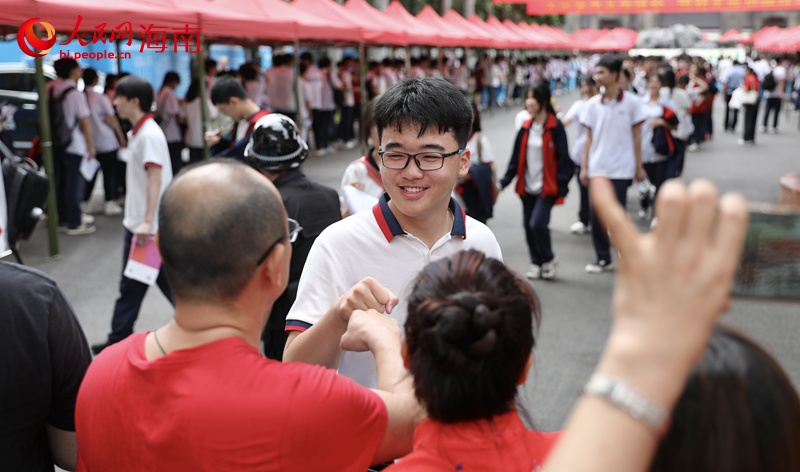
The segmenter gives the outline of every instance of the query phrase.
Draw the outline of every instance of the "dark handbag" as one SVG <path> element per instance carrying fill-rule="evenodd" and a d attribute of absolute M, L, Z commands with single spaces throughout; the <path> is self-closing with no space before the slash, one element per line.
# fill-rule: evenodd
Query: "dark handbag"
<path fill-rule="evenodd" d="M 671 132 L 663 126 L 654 128 L 651 142 L 657 154 L 673 158 L 676 156 L 676 147 Z"/>

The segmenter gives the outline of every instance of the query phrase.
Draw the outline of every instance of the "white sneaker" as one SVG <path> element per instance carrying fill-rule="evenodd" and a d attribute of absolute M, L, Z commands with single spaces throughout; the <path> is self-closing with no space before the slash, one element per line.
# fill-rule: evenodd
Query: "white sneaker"
<path fill-rule="evenodd" d="M 543 263 L 541 267 L 541 279 L 551 280 L 556 278 L 558 261 L 555 258 L 547 263 Z"/>
<path fill-rule="evenodd" d="M 80 235 L 90 234 L 96 232 L 96 227 L 91 225 L 83 224 L 75 228 L 68 228 L 63 232 L 67 235 L 73 236 Z"/>
<path fill-rule="evenodd" d="M 113 216 L 120 215 L 123 211 L 121 207 L 116 203 L 112 201 L 107 201 L 105 204 L 105 216 Z"/>
<path fill-rule="evenodd" d="M 570 226 L 570 232 L 574 234 L 586 234 L 590 231 L 588 226 L 583 224 L 583 223 L 579 221 L 574 223 Z"/>
<path fill-rule="evenodd" d="M 764 133 L 768 130 L 767 129 L 765 126 L 760 126 L 759 128 L 759 132 Z"/>
<path fill-rule="evenodd" d="M 356 145 L 355 141 L 351 140 L 349 141 L 347 141 L 344 146 L 346 150 L 347 149 L 351 149 L 355 147 Z"/>
<path fill-rule="evenodd" d="M 328 151 L 327 152 L 327 148 L 323 149 L 319 149 L 315 151 L 315 155 L 316 157 L 320 157 L 326 155 Z"/>
<path fill-rule="evenodd" d="M 600 274 L 600 273 L 613 271 L 615 268 L 613 262 L 603 260 L 588 264 L 585 268 L 585 272 L 592 274 Z"/>
<path fill-rule="evenodd" d="M 80 204 L 80 208 L 81 212 L 86 214 L 90 214 L 95 212 L 95 211 L 92 199 L 87 201 L 82 201 Z"/>
<path fill-rule="evenodd" d="M 697 151 L 699 149 L 699 145 L 697 143 L 693 143 L 689 145 L 687 149 L 691 152 Z"/>
<path fill-rule="evenodd" d="M 84 225 L 90 225 L 94 223 L 95 221 L 95 217 L 91 215 L 85 213 L 81 215 L 81 224 Z"/>
<path fill-rule="evenodd" d="M 539 265 L 531 264 L 529 269 L 526 273 L 526 278 L 531 279 L 538 279 L 542 277 L 542 269 Z"/>

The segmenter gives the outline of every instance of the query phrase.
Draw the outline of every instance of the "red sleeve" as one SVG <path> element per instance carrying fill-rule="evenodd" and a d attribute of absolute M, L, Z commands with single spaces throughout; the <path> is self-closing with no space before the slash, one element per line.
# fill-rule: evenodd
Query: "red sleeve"
<path fill-rule="evenodd" d="M 307 386 L 288 406 L 294 427 L 290 433 L 293 437 L 290 442 L 295 460 L 301 457 L 305 460 L 304 470 L 367 470 L 385 433 L 388 421 L 386 406 L 377 394 L 332 370 L 309 365 L 309 372 L 302 377 Z"/>

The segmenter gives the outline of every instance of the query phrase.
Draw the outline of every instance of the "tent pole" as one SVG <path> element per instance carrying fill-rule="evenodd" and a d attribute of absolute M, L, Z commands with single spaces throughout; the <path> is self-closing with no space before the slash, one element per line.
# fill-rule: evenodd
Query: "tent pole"
<path fill-rule="evenodd" d="M 301 134 L 304 126 L 302 108 L 303 104 L 300 97 L 300 89 L 299 85 L 300 77 L 300 40 L 295 38 L 293 45 L 294 64 L 293 85 L 295 94 L 296 118 L 296 124 L 301 131 Z"/>
<path fill-rule="evenodd" d="M 441 46 L 438 50 L 437 58 L 438 62 L 438 68 L 441 74 L 442 74 L 442 79 L 446 77 L 444 69 L 444 62 L 443 60 L 444 56 L 443 49 Z"/>
<path fill-rule="evenodd" d="M 201 107 L 200 105 L 203 138 L 203 160 L 210 158 L 210 151 L 205 139 L 205 134 L 207 130 L 208 118 L 208 114 L 206 108 L 208 101 L 207 96 L 205 73 L 204 39 L 202 33 L 198 37 L 199 44 L 197 60 L 197 73 L 199 90 L 198 94 L 201 101 Z"/>
<path fill-rule="evenodd" d="M 360 96 L 359 131 L 362 151 L 362 155 L 366 155 L 368 150 L 365 143 L 368 131 L 364 129 L 364 117 L 368 102 L 368 85 L 366 82 L 366 48 L 364 42 L 362 41 L 358 43 L 359 53 L 359 70 Z M 379 143 L 374 143 L 375 146 L 379 146 Z"/>
<path fill-rule="evenodd" d="M 405 66 L 406 74 L 407 74 L 410 68 L 410 45 L 406 45 L 405 48 Z"/>
<path fill-rule="evenodd" d="M 40 144 L 45 170 L 48 176 L 49 192 L 48 190 L 47 202 L 49 254 L 52 258 L 59 255 L 59 248 L 57 230 L 58 219 L 55 186 L 55 178 L 53 154 L 51 129 L 43 68 L 43 61 L 41 57 L 35 57 L 36 74 L 35 78 L 38 92 L 38 108 L 40 131 Z"/>
<path fill-rule="evenodd" d="M 117 70 L 117 74 L 120 74 L 122 71 L 122 60 L 120 56 L 121 56 L 121 40 L 117 40 L 116 42 L 115 40 L 116 52 L 117 55 L 116 60 Z"/>

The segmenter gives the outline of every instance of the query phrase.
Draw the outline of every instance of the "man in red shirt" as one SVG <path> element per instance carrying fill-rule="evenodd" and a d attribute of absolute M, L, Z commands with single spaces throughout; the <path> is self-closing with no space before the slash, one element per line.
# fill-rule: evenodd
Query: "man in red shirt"
<path fill-rule="evenodd" d="M 103 351 L 91 365 L 78 394 L 75 417 L 79 448 L 78 471 L 170 470 L 363 471 L 370 465 L 399 457 L 410 450 L 416 404 L 400 355 L 400 328 L 394 320 L 383 315 L 351 309 L 348 330 L 342 338 L 342 349 L 374 352 L 381 390 L 370 391 L 329 369 L 300 363 L 280 363 L 260 356 L 260 338 L 274 301 L 284 292 L 289 276 L 291 246 L 286 213 L 279 194 L 269 180 L 245 165 L 231 161 L 209 161 L 179 175 L 165 193 L 160 207 L 158 245 L 176 300 L 174 319 L 155 331 L 133 335 Z M 356 287 L 338 300 L 343 308 L 362 306 L 361 293 L 372 293 L 372 287 Z"/>

